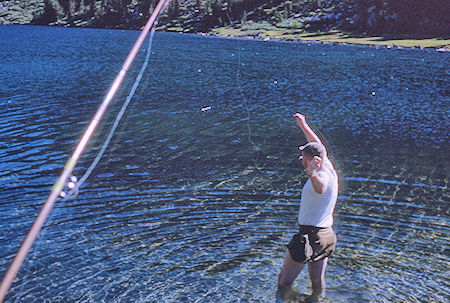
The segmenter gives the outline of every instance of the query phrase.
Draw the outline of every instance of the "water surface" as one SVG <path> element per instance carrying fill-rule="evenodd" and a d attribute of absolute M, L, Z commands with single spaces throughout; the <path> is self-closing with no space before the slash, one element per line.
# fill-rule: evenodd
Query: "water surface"
<path fill-rule="evenodd" d="M 324 140 L 340 175 L 340 194 L 334 220 L 339 243 L 327 269 L 327 293 L 324 302 L 444 302 L 448 299 L 449 211 L 448 177 L 449 55 L 433 51 L 399 50 L 370 47 L 223 39 L 182 34 L 156 33 L 150 65 L 108 149 L 75 200 L 58 201 L 8 295 L 7 302 L 209 302 L 278 302 L 276 282 L 288 240 L 296 230 L 296 220 L 302 184 L 307 180 L 298 158 L 297 146 L 306 143 L 291 114 L 302 111 Z M 130 31 L 17 26 L 0 26 L 0 85 L 0 189 L 0 272 L 6 270 L 64 164 L 95 111 L 139 33 Z M 80 177 L 95 157 L 129 90 L 146 53 L 141 51 L 121 89 L 73 174 Z M 306 271 L 295 281 L 299 301 L 311 291 Z"/>

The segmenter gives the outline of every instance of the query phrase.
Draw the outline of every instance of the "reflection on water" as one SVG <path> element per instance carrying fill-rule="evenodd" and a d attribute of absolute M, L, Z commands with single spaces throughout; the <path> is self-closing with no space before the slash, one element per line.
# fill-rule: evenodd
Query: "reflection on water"
<path fill-rule="evenodd" d="M 449 242 L 448 147 L 448 55 L 427 51 L 377 49 L 368 47 L 317 45 L 218 39 L 176 34 L 156 34 L 151 66 L 106 153 L 76 199 L 57 203 L 8 296 L 11 301 L 36 302 L 47 299 L 53 302 L 235 302 L 240 301 L 277 302 L 276 280 L 289 239 L 296 229 L 296 219 L 302 183 L 306 180 L 298 161 L 297 148 L 305 141 L 290 115 L 301 110 L 324 137 L 339 172 L 341 185 L 335 220 L 339 243 L 327 269 L 327 295 L 323 302 L 444 302 L 449 292 L 448 269 Z M 11 53 L 1 55 L 0 77 L 7 84 L 0 87 L 0 114 L 3 118 L 0 134 L 1 228 L 1 270 L 6 270 L 40 206 L 135 38 L 137 32 L 34 27 L 1 27 L 0 36 Z M 74 173 L 79 177 L 94 158 L 130 85 L 129 79 L 124 85 L 123 94 L 112 107 Z M 295 282 L 301 302 L 311 290 L 305 270 Z"/>

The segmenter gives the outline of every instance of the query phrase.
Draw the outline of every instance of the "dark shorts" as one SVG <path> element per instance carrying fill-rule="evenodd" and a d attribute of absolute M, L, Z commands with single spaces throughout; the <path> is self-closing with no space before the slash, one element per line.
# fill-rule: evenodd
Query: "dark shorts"
<path fill-rule="evenodd" d="M 292 259 L 297 262 L 301 263 L 305 263 L 317 261 L 331 255 L 335 248 L 336 242 L 336 235 L 331 226 L 326 228 L 310 226 L 300 225 L 298 234 L 295 234 L 290 242 L 287 246 Z"/>

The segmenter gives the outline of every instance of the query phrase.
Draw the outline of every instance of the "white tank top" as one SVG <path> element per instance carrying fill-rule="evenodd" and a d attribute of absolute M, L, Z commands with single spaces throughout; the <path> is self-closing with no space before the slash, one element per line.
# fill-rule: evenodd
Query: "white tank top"
<path fill-rule="evenodd" d="M 326 180 L 327 184 L 327 190 L 322 194 L 318 194 L 314 189 L 310 179 L 308 179 L 303 188 L 301 196 L 301 201 L 299 210 L 298 221 L 299 225 L 307 225 L 319 227 L 328 227 L 333 225 L 333 214 L 338 195 L 338 177 L 332 165 L 329 161 L 317 172 L 320 178 Z"/>

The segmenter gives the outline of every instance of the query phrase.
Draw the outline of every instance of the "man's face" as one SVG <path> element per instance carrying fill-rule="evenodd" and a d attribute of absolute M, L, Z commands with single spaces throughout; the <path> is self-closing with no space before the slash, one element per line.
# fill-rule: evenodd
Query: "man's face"
<path fill-rule="evenodd" d="M 302 166 L 306 169 L 308 166 L 311 160 L 312 162 L 313 158 L 313 157 L 304 153 L 303 151 L 302 154 L 300 157 L 300 158 L 302 162 Z"/>

